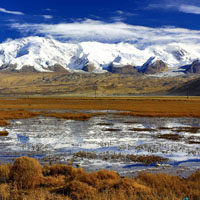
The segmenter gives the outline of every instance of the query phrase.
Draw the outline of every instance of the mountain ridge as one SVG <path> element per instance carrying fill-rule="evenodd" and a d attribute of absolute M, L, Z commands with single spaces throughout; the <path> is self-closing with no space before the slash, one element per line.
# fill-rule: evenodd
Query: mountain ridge
<path fill-rule="evenodd" d="M 190 64 L 199 58 L 200 58 L 200 47 L 197 45 L 187 45 L 183 43 L 172 43 L 164 46 L 160 45 L 154 45 L 148 46 L 142 50 L 133 45 L 135 44 L 123 43 L 112 44 L 96 42 L 85 42 L 75 43 L 65 42 L 65 43 L 52 39 L 35 36 L 31 36 L 25 38 L 10 40 L 0 44 L 0 71 L 8 70 L 13 71 L 28 70 L 42 72 L 51 72 L 57 70 L 65 70 L 71 72 L 77 71 L 84 72 L 82 71 L 100 73 L 107 72 L 110 66 L 114 67 L 120 74 L 120 71 L 128 73 L 127 70 L 117 70 L 117 68 L 131 66 L 135 68 L 140 72 L 145 73 L 148 65 L 148 73 L 152 74 L 170 70 L 169 71 L 169 75 L 176 71 L 179 67 Z M 129 67 L 132 73 L 138 71 L 133 70 Z"/>

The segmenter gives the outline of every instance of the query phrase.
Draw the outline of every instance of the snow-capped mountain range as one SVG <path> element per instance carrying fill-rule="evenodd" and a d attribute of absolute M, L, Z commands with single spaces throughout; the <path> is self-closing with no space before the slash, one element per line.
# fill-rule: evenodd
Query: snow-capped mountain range
<path fill-rule="evenodd" d="M 51 71 L 50 67 L 56 65 L 62 66 L 64 68 L 69 71 L 81 70 L 88 64 L 93 66 L 93 72 L 104 72 L 111 64 L 117 67 L 121 67 L 129 65 L 134 66 L 137 68 L 143 68 L 149 64 L 153 64 L 159 60 L 166 64 L 171 72 L 176 71 L 179 67 L 190 64 L 194 61 L 200 58 L 200 44 L 172 43 L 166 45 L 156 44 L 147 46 L 141 49 L 136 46 L 136 45 L 128 43 L 124 43 L 112 44 L 96 42 L 87 42 L 73 43 L 67 42 L 63 43 L 56 40 L 42 37 L 33 36 L 14 40 L 9 40 L 0 44 L 0 69 L 3 70 L 8 69 L 12 66 L 16 70 L 20 70 L 24 67 L 33 67 L 36 71 L 45 72 Z"/>

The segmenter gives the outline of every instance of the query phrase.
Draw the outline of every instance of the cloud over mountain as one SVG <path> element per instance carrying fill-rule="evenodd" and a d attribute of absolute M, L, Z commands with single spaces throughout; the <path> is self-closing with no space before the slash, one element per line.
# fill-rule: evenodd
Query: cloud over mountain
<path fill-rule="evenodd" d="M 76 21 L 71 23 L 49 24 L 38 24 L 24 23 L 26 24 L 18 23 L 12 23 L 11 27 L 21 32 L 22 36 L 26 36 L 30 34 L 37 35 L 52 37 L 59 40 L 82 41 L 97 41 L 111 43 L 125 42 L 134 43 L 137 47 L 141 49 L 145 47 L 153 44 L 157 44 L 162 45 L 171 43 L 175 42 L 177 43 L 181 42 L 193 44 L 200 43 L 200 31 L 173 27 L 169 27 L 153 28 L 141 26 L 137 26 L 128 24 L 121 22 L 106 23 L 106 22 L 95 20 L 87 19 L 82 21 Z"/>

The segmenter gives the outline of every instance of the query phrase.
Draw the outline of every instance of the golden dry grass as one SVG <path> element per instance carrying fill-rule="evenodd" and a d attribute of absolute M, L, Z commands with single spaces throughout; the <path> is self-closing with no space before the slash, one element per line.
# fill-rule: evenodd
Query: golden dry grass
<path fill-rule="evenodd" d="M 10 173 L 11 165 L 9 165 L 1 164 L 0 167 L 0 183 L 8 182 L 9 181 L 9 177 Z"/>
<path fill-rule="evenodd" d="M 157 117 L 200 117 L 200 98 L 196 97 L 191 98 L 187 99 L 183 97 L 137 97 L 133 98 L 16 98 L 0 98 L 0 126 L 6 126 L 10 124 L 8 120 L 13 119 L 21 119 L 35 117 L 41 115 L 48 117 L 52 117 L 68 119 L 77 120 L 88 120 L 92 117 L 104 114 L 97 111 L 100 110 L 107 110 L 126 111 L 124 112 L 120 112 L 115 114 L 122 115 L 140 116 Z M 73 110 L 96 110 L 96 112 L 88 113 L 58 113 L 54 112 L 52 113 L 48 113 L 48 109 L 62 110 L 66 109 Z M 35 109 L 41 110 L 43 111 L 30 111 Z"/>
<path fill-rule="evenodd" d="M 11 124 L 6 120 L 0 120 L 0 126 L 7 126 Z"/>
<path fill-rule="evenodd" d="M 39 113 L 41 112 L 33 112 L 26 110 L 22 110 L 18 109 L 20 110 L 0 110 L 0 121 L 4 121 L 5 122 L 6 120 L 13 119 L 23 119 L 28 118 L 35 117 L 41 114 Z"/>
<path fill-rule="evenodd" d="M 172 176 L 165 174 L 160 174 L 142 173 L 133 179 L 126 177 L 121 177 L 116 173 L 112 171 L 102 170 L 90 173 L 86 172 L 82 169 L 66 165 L 45 165 L 42 170 L 42 167 L 36 160 L 25 157 L 17 159 L 13 166 L 7 165 L 0 165 L 0 176 L 5 178 L 5 180 L 0 182 L 0 198 L 4 200 L 14 199 L 24 199 L 35 200 L 33 199 L 44 200 L 48 199 L 51 200 L 89 200 L 128 200 L 132 199 L 137 200 L 180 200 L 185 198 L 186 196 L 193 200 L 200 200 L 200 171 L 195 172 L 185 179 L 177 176 Z M 30 187 L 25 187 L 20 184 L 21 180 L 25 181 L 31 178 L 33 173 L 37 178 L 37 184 L 30 184 L 26 182 Z M 13 179 L 12 175 L 13 173 L 13 168 L 15 173 L 20 172 L 15 176 L 21 175 L 19 182 Z M 32 166 L 36 166 L 37 170 L 34 170 Z M 17 162 L 23 161 L 22 165 Z M 23 169 L 25 173 L 21 173 Z"/>
<path fill-rule="evenodd" d="M 41 114 L 42 113 L 36 112 L 32 112 L 27 110 L 23 110 L 21 109 L 17 110 L 13 109 L 15 110 L 0 110 L 0 126 L 6 126 L 10 125 L 9 121 L 7 120 L 16 119 L 23 119 L 28 118 L 35 117 Z"/>
<path fill-rule="evenodd" d="M 44 116 L 48 117 L 63 118 L 61 119 L 72 120 L 88 120 L 93 117 L 95 116 L 102 115 L 102 113 L 46 113 L 48 114 L 44 114 Z"/>
<path fill-rule="evenodd" d="M 102 113 L 55 113 L 39 112 L 35 112 L 27 110 L 21 109 L 17 110 L 15 109 L 13 109 L 8 110 L 0 110 L 0 126 L 8 126 L 10 123 L 6 120 L 15 119 L 23 119 L 35 117 L 41 115 L 47 117 L 51 117 L 60 118 L 68 120 L 88 120 L 92 117 L 99 115 L 102 115 Z M 0 136 L 5 136 L 6 135 L 2 135 L 5 134 L 3 131 L 2 134 L 0 132 Z"/>
<path fill-rule="evenodd" d="M 10 194 L 9 189 L 10 189 L 8 184 L 0 184 L 0 199 L 4 200 L 5 199 L 6 200 L 10 198 Z"/>
<path fill-rule="evenodd" d="M 40 114 L 36 112 L 28 113 L 30 109 L 38 109 L 43 110 L 54 109 L 58 109 L 62 110 L 66 109 L 81 110 L 108 110 L 127 111 L 129 112 L 118 113 L 122 115 L 143 116 L 155 116 L 162 117 L 160 116 L 179 117 L 185 116 L 192 117 L 200 117 L 200 98 L 196 97 L 191 98 L 187 99 L 183 97 L 136 97 L 134 98 L 20 98 L 16 99 L 10 98 L 0 98 L 0 105 L 0 119 L 6 119 L 22 117 L 26 117 L 26 115 L 36 115 Z M 24 112 L 24 114 L 21 113 Z"/>

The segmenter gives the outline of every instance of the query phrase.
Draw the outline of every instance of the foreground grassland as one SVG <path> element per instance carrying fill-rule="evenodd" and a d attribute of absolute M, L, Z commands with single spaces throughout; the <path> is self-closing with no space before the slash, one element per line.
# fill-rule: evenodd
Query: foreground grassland
<path fill-rule="evenodd" d="M 64 200 L 140 200 L 180 200 L 186 197 L 193 200 L 200 200 L 200 171 L 195 172 L 186 179 L 181 178 L 177 176 L 172 176 L 164 174 L 156 174 L 142 173 L 133 179 L 125 177 L 121 177 L 116 173 L 112 171 L 102 170 L 94 172 L 88 173 L 81 168 L 74 168 L 69 165 L 54 164 L 41 166 L 37 160 L 27 157 L 23 157 L 16 159 L 13 165 L 0 165 L 0 199 L 8 200 L 11 199 L 16 200 L 20 199 L 27 200 L 43 200 L 47 199 Z"/>

